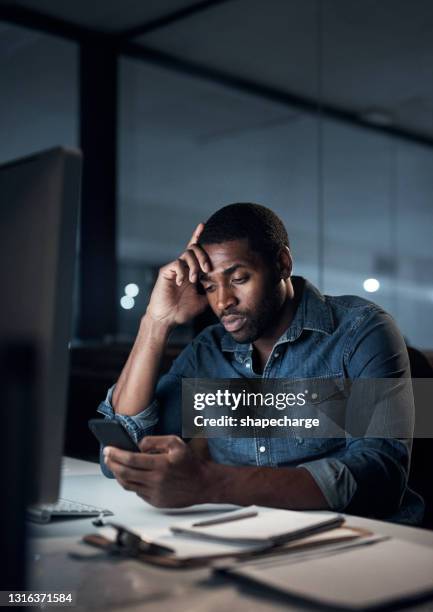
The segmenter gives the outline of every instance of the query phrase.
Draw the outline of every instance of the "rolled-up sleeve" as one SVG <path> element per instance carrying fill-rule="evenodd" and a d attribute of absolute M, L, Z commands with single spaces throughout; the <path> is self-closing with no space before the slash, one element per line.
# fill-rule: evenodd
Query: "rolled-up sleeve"
<path fill-rule="evenodd" d="M 146 435 L 151 435 L 158 420 L 158 403 L 156 399 L 145 409 L 136 415 L 132 416 L 116 414 L 112 406 L 112 396 L 115 388 L 114 384 L 108 391 L 105 399 L 98 407 L 97 412 L 101 414 L 108 420 L 116 420 L 121 423 L 136 442 Z"/>
<path fill-rule="evenodd" d="M 153 400 L 145 409 L 133 416 L 123 415 L 121 409 L 115 412 L 112 405 L 112 398 L 115 386 L 114 384 L 108 391 L 105 400 L 101 402 L 97 409 L 98 413 L 103 415 L 108 420 L 116 420 L 123 425 L 135 442 L 139 442 L 144 436 L 172 434 L 181 436 L 182 428 L 182 414 L 181 410 L 182 392 L 182 377 L 195 377 L 195 348 L 191 342 L 180 354 L 173 363 L 169 371 L 160 378 L 157 384 Z M 113 477 L 112 473 L 106 468 L 103 458 L 103 447 L 101 447 L 100 458 L 101 471 L 108 477 Z"/>
<path fill-rule="evenodd" d="M 330 508 L 335 511 L 343 511 L 354 514 L 386 517 L 396 512 L 400 504 L 407 481 L 409 458 L 409 449 L 403 441 L 377 438 L 360 438 L 349 441 L 344 450 L 339 452 L 335 457 L 327 457 L 298 465 L 308 470 L 321 490 Z"/>
<path fill-rule="evenodd" d="M 111 403 L 115 385 L 108 390 L 105 400 L 98 406 L 97 412 L 103 415 L 106 420 L 116 420 L 122 424 L 128 432 L 133 440 L 138 443 L 139 440 L 146 435 L 151 435 L 157 422 L 157 403 L 155 399 L 146 409 L 136 415 L 132 416 L 123 415 L 115 413 Z M 109 478 L 114 478 L 112 473 L 105 464 L 103 453 L 103 445 L 100 446 L 100 463 L 101 469 L 104 475 Z"/>
<path fill-rule="evenodd" d="M 329 457 L 301 464 L 296 467 L 303 467 L 310 473 L 324 496 L 330 508 L 335 511 L 342 511 L 347 507 L 356 491 L 357 487 L 357 483 L 355 478 L 345 463 L 338 459 L 333 457 Z"/>
<path fill-rule="evenodd" d="M 368 429 L 363 437 L 347 437 L 346 445 L 331 457 L 326 457 L 297 465 L 308 470 L 321 490 L 331 509 L 355 514 L 383 517 L 390 516 L 398 510 L 406 488 L 410 464 L 411 442 L 412 432 L 407 427 L 408 437 L 369 437 Z M 405 378 L 410 386 L 410 367 L 406 348 L 402 337 L 391 317 L 380 309 L 375 309 L 362 321 L 357 321 L 348 340 L 344 356 L 347 376 L 351 379 L 394 379 Z M 387 409 L 394 407 L 396 419 L 407 418 L 407 423 L 411 422 L 414 410 L 412 392 L 404 396 L 404 403 L 397 406 L 395 396 L 385 399 Z M 396 387 L 395 382 L 390 381 L 389 389 Z M 359 408 L 360 404 L 355 402 L 352 408 Z M 394 413 L 390 412 L 390 417 L 391 421 Z"/>

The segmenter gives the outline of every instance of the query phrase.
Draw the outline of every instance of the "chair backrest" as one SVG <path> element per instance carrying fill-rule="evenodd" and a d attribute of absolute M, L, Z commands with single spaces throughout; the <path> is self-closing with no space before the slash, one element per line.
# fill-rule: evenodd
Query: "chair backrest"
<path fill-rule="evenodd" d="M 421 495 L 424 499 L 426 505 L 426 509 L 423 527 L 433 529 L 433 438 L 414 438 L 412 452 L 411 468 L 409 478 L 409 486 Z M 412 378 L 433 378 L 433 368 L 426 356 L 420 350 L 407 346 L 409 356 Z M 414 388 L 415 412 L 416 419 L 417 401 L 417 390 L 415 383 Z M 417 404 L 420 405 L 420 399 Z"/>

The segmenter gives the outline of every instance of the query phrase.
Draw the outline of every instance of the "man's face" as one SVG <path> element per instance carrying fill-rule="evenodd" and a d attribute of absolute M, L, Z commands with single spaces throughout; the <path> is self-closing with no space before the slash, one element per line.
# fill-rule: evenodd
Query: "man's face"
<path fill-rule="evenodd" d="M 278 319 L 280 310 L 285 298 L 282 291 L 280 279 L 276 263 L 273 269 L 258 253 L 251 250 L 247 239 L 243 239 L 210 245 L 206 244 L 202 246 L 209 256 L 212 266 L 211 272 L 200 275 L 200 281 L 205 290 L 211 308 L 221 321 L 225 328 L 238 343 L 250 343 L 265 335 L 267 330 L 273 327 Z"/>

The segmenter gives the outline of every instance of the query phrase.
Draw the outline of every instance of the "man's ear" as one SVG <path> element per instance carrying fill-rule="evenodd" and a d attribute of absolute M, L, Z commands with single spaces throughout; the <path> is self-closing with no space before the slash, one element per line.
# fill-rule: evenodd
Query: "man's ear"
<path fill-rule="evenodd" d="M 289 247 L 286 246 L 281 249 L 278 257 L 278 261 L 280 272 L 281 277 L 284 281 L 291 277 L 293 263 L 291 253 Z"/>

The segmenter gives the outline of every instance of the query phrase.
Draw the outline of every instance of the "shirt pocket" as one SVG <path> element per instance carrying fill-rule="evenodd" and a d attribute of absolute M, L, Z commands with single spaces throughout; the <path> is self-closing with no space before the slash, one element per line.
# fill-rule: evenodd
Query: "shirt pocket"
<path fill-rule="evenodd" d="M 345 425 L 347 401 L 350 393 L 348 382 L 342 375 L 335 376 L 317 377 L 299 381 L 287 382 L 287 389 L 295 384 L 297 393 L 302 386 L 305 399 L 305 406 L 297 407 L 293 416 L 298 418 L 315 419 L 319 421 L 319 426 L 303 427 L 292 427 L 292 431 L 297 450 L 298 459 L 314 459 L 328 455 L 345 445 L 346 441 Z"/>

